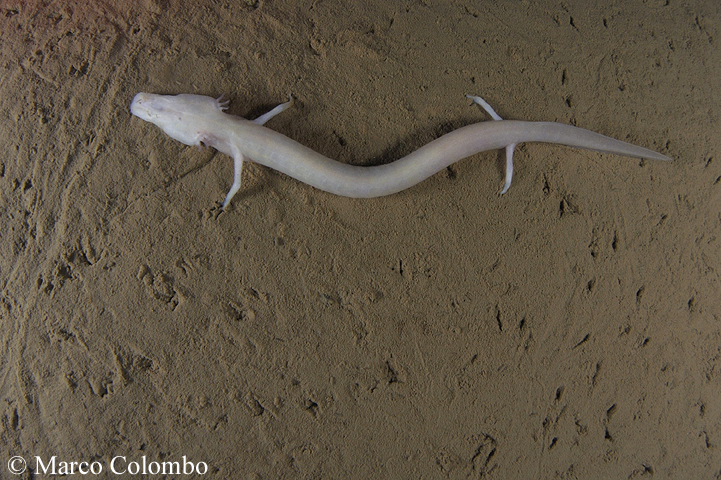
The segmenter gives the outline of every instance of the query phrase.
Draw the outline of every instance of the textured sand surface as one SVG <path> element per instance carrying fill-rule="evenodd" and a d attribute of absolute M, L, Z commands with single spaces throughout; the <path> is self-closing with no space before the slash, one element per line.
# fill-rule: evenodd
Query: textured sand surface
<path fill-rule="evenodd" d="M 8 458 L 22 454 L 30 469 L 16 479 L 39 473 L 35 459 L 98 462 L 108 475 L 112 459 L 206 462 L 209 478 L 716 478 L 721 476 L 721 11 L 718 1 L 625 1 L 589 7 L 588 2 L 340 1 L 146 2 L 1 2 L 0 13 L 0 356 L 0 478 L 6 478 Z M 293 94 L 297 104 L 267 125 L 338 161 L 361 165 L 388 162 L 457 127 L 488 118 L 462 95 L 481 95 L 505 118 L 570 123 L 671 155 L 674 163 L 646 162 L 551 145 L 523 144 L 516 152 L 516 177 L 508 194 L 498 197 L 504 171 L 499 151 L 475 155 L 401 194 L 372 200 L 337 198 L 258 165 L 246 165 L 243 189 L 224 213 L 217 209 L 232 181 L 232 161 L 212 150 L 186 147 L 128 113 L 130 100 L 138 92 L 228 95 L 231 113 L 253 118 Z"/>

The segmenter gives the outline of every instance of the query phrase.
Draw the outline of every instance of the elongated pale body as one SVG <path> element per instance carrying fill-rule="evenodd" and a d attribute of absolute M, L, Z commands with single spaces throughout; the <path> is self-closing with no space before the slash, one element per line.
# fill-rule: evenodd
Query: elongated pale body
<path fill-rule="evenodd" d="M 132 101 L 131 112 L 138 117 L 159 126 L 166 134 L 187 145 L 204 145 L 212 147 L 234 158 L 235 168 L 234 182 L 223 204 L 225 208 L 240 187 L 243 160 L 250 160 L 286 174 L 309 185 L 337 195 L 356 198 L 369 198 L 393 194 L 415 185 L 457 161 L 482 151 L 506 148 L 507 158 L 506 183 L 503 192 L 511 185 L 513 148 L 520 142 L 538 142 L 553 143 L 624 156 L 662 160 L 671 160 L 666 156 L 648 149 L 624 142 L 581 128 L 553 122 L 531 122 L 500 119 L 480 97 L 470 97 L 488 111 L 496 121 L 482 122 L 463 127 L 446 134 L 398 160 L 388 164 L 366 167 L 344 164 L 328 158 L 285 136 L 263 126 L 269 119 L 288 108 L 292 103 L 292 99 L 253 121 L 224 113 L 228 102 L 206 96 L 183 94 L 174 96 L 138 93 Z"/>

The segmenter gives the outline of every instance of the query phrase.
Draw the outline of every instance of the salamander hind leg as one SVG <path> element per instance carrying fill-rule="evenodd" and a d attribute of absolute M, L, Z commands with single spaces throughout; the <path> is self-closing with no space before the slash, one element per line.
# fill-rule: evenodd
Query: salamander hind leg
<path fill-rule="evenodd" d="M 500 193 L 501 195 L 506 193 L 510 187 L 513 175 L 513 156 L 514 150 L 517 144 L 513 143 L 505 147 L 506 155 L 506 168 L 504 185 Z M 479 105 L 491 116 L 494 121 L 500 121 L 502 119 L 485 100 L 478 96 L 465 95 L 475 103 Z"/>
<path fill-rule="evenodd" d="M 481 106 L 492 118 L 492 119 L 497 121 L 502 119 L 485 100 L 478 96 L 466 95 L 465 97 L 470 99 L 475 103 Z"/>
<path fill-rule="evenodd" d="M 293 99 L 291 95 L 289 95 L 289 101 L 281 104 L 277 106 L 268 112 L 258 117 L 252 121 L 257 124 L 263 125 L 272 118 L 282 112 L 289 108 L 293 105 Z"/>
<path fill-rule="evenodd" d="M 506 155 L 506 168 L 504 185 L 500 193 L 502 195 L 506 193 L 510 187 L 512 181 L 513 173 L 513 156 L 514 150 L 517 144 L 514 143 L 505 147 Z"/>

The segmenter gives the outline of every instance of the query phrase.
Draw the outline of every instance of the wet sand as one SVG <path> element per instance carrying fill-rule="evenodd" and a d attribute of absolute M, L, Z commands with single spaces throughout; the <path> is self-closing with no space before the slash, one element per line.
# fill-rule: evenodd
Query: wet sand
<path fill-rule="evenodd" d="M 196 2 L 195 6 L 149 1 L 128 3 L 0 2 L 0 148 L 0 316 L 2 323 L 0 466 L 20 454 L 37 476 L 37 461 L 98 462 L 107 478 L 130 478 L 131 462 L 204 462 L 209 478 L 712 478 L 721 474 L 721 268 L 720 11 L 714 2 L 625 2 L 591 7 L 580 1 L 533 3 L 299 1 Z M 242 189 L 224 213 L 218 208 L 232 182 L 232 159 L 208 149 L 187 148 L 129 113 L 130 100 L 138 92 L 227 95 L 232 114 L 253 118 L 294 94 L 296 105 L 266 125 L 336 160 L 361 166 L 390 162 L 450 130 L 489 118 L 462 95 L 481 95 L 505 118 L 569 123 L 665 153 L 673 163 L 642 161 L 552 145 L 524 144 L 517 149 L 515 181 L 506 196 L 498 196 L 504 176 L 501 151 L 476 155 L 399 194 L 368 201 L 334 197 L 259 165 L 246 164 Z"/>

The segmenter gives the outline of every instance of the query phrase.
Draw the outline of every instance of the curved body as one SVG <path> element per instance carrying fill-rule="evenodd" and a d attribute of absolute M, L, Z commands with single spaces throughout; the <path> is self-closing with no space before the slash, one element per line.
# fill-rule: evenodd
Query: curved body
<path fill-rule="evenodd" d="M 667 160 L 671 158 L 648 149 L 617 140 L 591 131 L 555 122 L 531 122 L 508 120 L 481 122 L 463 127 L 442 136 L 397 161 L 383 165 L 366 167 L 344 164 L 326 157 L 279 133 L 262 126 L 263 123 L 290 106 L 292 100 L 254 121 L 223 113 L 226 103 L 209 97 L 194 95 L 168 96 L 140 93 L 132 101 L 131 113 L 160 127 L 169 135 L 187 145 L 205 144 L 233 157 L 236 168 L 236 180 L 223 206 L 227 204 L 240 186 L 240 170 L 245 159 L 267 166 L 317 188 L 338 195 L 356 198 L 369 198 L 392 194 L 411 187 L 457 161 L 482 151 L 504 148 L 523 142 L 547 142 L 630 157 Z"/>

